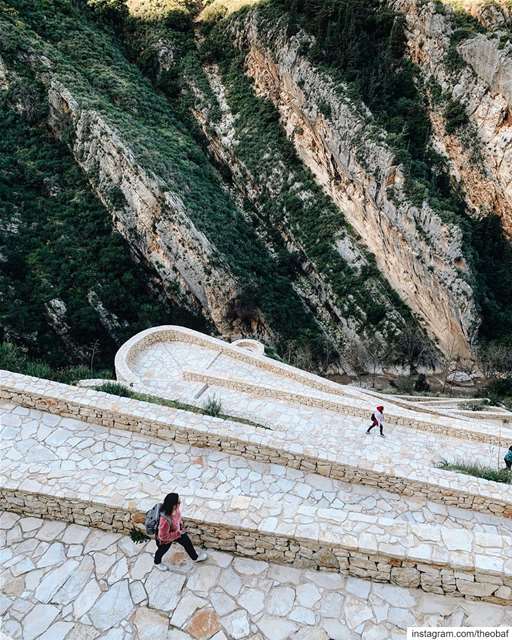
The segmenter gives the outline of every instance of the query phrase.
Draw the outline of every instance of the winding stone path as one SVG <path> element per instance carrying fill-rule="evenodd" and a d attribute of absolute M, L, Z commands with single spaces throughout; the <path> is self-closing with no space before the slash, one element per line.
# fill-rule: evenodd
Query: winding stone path
<path fill-rule="evenodd" d="M 25 516 L 0 511 L 0 631 L 21 640 L 150 640 L 339 640 L 404 638 L 407 625 L 496 625 L 512 623 L 512 590 L 512 561 L 506 553 L 512 543 L 512 519 L 494 514 L 511 515 L 512 488 L 434 469 L 443 456 L 493 464 L 503 453 L 494 434 L 498 424 L 478 424 L 471 416 L 453 415 L 429 405 L 417 419 L 431 420 L 449 433 L 431 433 L 424 423 L 399 421 L 414 415 L 406 401 L 386 400 L 398 423 L 386 427 L 386 439 L 364 434 L 367 413 L 378 401 L 374 394 L 330 383 L 263 358 L 258 365 L 217 341 L 194 334 L 190 341 L 151 341 L 124 361 L 115 358 L 119 378 L 141 390 L 202 406 L 209 396 L 220 397 L 225 413 L 251 418 L 270 430 L 0 372 L 0 492 L 9 508 Z M 181 494 L 191 536 L 216 549 L 205 564 L 193 565 L 179 547 L 169 554 L 170 571 L 161 571 L 152 566 L 153 542 L 138 546 L 119 533 L 131 530 L 135 511 L 145 509 L 173 489 Z M 344 402 L 343 411 L 333 408 L 332 400 Z M 299 568 L 321 566 L 331 573 Z M 271 400 L 266 391 L 286 394 Z M 302 394 L 302 403 L 285 393 Z M 465 440 L 470 432 L 481 440 Z M 231 380 L 243 387 L 230 388 Z"/>
<path fill-rule="evenodd" d="M 153 567 L 154 542 L 136 545 L 127 537 L 75 525 L 0 512 L 0 631 L 17 640 L 190 640 L 357 640 L 381 640 L 405 638 L 407 626 L 512 625 L 512 609 L 361 580 L 336 574 L 301 570 L 212 551 L 206 564 L 194 565 L 178 546 L 165 557 L 169 571 L 161 571 Z"/>
<path fill-rule="evenodd" d="M 365 514 L 421 524 L 437 524 L 452 528 L 500 534 L 512 532 L 512 520 L 432 502 L 424 498 L 403 496 L 376 487 L 348 483 L 274 464 L 264 464 L 221 452 L 179 444 L 115 429 L 110 429 L 6 403 L 0 403 L 0 479 L 17 482 L 20 489 L 37 491 L 41 486 L 54 495 L 72 495 L 91 500 L 101 500 L 103 496 L 135 501 L 156 499 L 173 489 L 185 496 L 204 496 L 241 495 L 257 497 L 267 502 L 294 506 L 297 510 L 304 505 Z"/>
<path fill-rule="evenodd" d="M 504 441 L 512 443 L 512 413 L 509 426 L 485 421 L 485 413 L 469 415 L 442 413 L 433 415 L 414 413 L 414 404 L 407 401 L 408 409 L 404 408 L 400 400 L 364 391 L 355 387 L 333 384 L 333 393 L 318 390 L 296 380 L 285 378 L 196 344 L 158 341 L 147 346 L 135 355 L 130 365 L 138 381 L 148 392 L 202 406 L 209 396 L 221 399 L 225 413 L 246 417 L 290 434 L 294 439 L 321 442 L 323 446 L 343 454 L 348 444 L 355 440 L 354 450 L 361 450 L 360 438 L 369 419 L 355 416 L 361 413 L 369 415 L 376 404 L 383 403 L 392 414 L 404 417 L 408 416 L 431 421 L 448 429 L 479 429 L 493 437 L 501 434 Z M 495 445 L 390 425 L 385 428 L 389 435 L 395 433 L 394 441 L 404 444 L 399 452 L 394 445 L 374 443 L 376 448 L 398 464 L 410 459 L 413 464 L 430 464 L 445 457 L 477 460 L 485 464 L 494 463 L 498 457 L 502 458 L 509 445 Z M 184 381 L 188 371 L 195 371 L 240 383 L 264 385 L 270 389 L 295 392 L 313 398 L 342 402 L 355 409 L 354 416 L 342 415 L 330 409 L 302 405 L 282 399 L 261 397 L 239 388 L 235 390 L 213 383 L 208 385 L 198 382 Z"/>

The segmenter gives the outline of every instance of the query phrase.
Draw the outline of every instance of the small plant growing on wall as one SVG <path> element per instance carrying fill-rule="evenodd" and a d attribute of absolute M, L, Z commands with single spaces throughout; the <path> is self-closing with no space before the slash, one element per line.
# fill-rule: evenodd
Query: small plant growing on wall
<path fill-rule="evenodd" d="M 143 531 L 139 530 L 140 529 L 133 528 L 130 533 L 130 537 L 132 541 L 136 544 L 141 544 L 145 542 L 150 540 L 150 537 L 146 535 Z"/>
<path fill-rule="evenodd" d="M 220 400 L 215 396 L 211 396 L 213 397 L 209 397 L 204 405 L 205 414 L 215 417 L 220 417 L 222 410 L 222 405 Z"/>

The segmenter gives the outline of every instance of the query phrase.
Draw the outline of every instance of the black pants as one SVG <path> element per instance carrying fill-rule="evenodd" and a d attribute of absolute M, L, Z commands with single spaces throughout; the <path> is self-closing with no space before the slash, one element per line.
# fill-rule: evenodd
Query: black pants
<path fill-rule="evenodd" d="M 512 469 L 512 461 L 505 460 L 506 467 L 509 471 L 510 470 Z"/>
<path fill-rule="evenodd" d="M 376 419 L 373 419 L 372 422 L 371 426 L 368 428 L 367 433 L 369 433 L 375 426 L 379 426 L 380 430 L 380 434 L 383 435 L 383 427 L 381 423 L 380 426 Z"/>
<path fill-rule="evenodd" d="M 176 542 L 182 545 L 192 560 L 197 560 L 198 555 L 187 533 L 183 533 L 175 542 Z M 164 544 L 160 543 L 156 538 L 157 550 L 154 557 L 154 564 L 160 564 L 165 553 L 171 548 L 172 542 Z"/>

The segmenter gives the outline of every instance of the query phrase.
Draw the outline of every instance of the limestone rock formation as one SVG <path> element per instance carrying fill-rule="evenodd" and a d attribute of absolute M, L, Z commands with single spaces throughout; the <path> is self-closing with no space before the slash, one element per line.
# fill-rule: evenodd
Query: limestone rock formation
<path fill-rule="evenodd" d="M 509 42 L 501 41 L 498 34 L 486 32 L 470 34 L 457 44 L 455 40 L 457 29 L 454 13 L 447 7 L 442 13 L 435 2 L 422 3 L 416 0 L 394 0 L 391 4 L 397 10 L 403 13 L 406 18 L 408 46 L 412 60 L 419 65 L 427 82 L 436 82 L 443 92 L 461 104 L 472 126 L 470 132 L 447 133 L 442 111 L 437 105 L 432 104 L 432 119 L 439 149 L 449 158 L 451 170 L 464 189 L 467 201 L 476 216 L 495 211 L 500 215 L 507 234 L 512 236 L 512 48 Z M 502 12 L 495 9 L 494 19 L 486 13 L 485 25 L 498 27 L 505 18 Z"/>
<path fill-rule="evenodd" d="M 236 283 L 209 240 L 196 228 L 188 216 L 182 195 L 173 191 L 163 177 L 155 175 L 142 167 L 116 130 L 97 113 L 83 108 L 68 89 L 55 79 L 51 79 L 48 88 L 48 98 L 50 106 L 49 124 L 60 138 L 71 131 L 73 141 L 72 150 L 76 160 L 84 170 L 99 197 L 113 213 L 115 225 L 129 241 L 132 248 L 153 266 L 165 286 L 178 281 L 182 292 L 189 294 L 189 300 L 208 315 L 220 330 L 227 330 L 228 326 L 225 317 L 225 307 L 218 304 L 218 300 L 228 300 L 236 296 Z"/>
<path fill-rule="evenodd" d="M 273 35 L 273 48 L 264 45 L 269 33 L 262 34 L 256 9 L 244 22 L 235 36 L 239 45 L 247 51 L 247 72 L 254 80 L 258 91 L 273 101 L 279 110 L 283 123 L 301 158 L 347 218 L 376 258 L 379 267 L 393 287 L 407 303 L 424 321 L 431 335 L 437 339 L 443 351 L 453 351 L 467 357 L 478 327 L 479 317 L 471 289 L 467 282 L 468 266 L 463 256 L 461 232 L 456 226 L 445 224 L 425 201 L 422 207 L 411 205 L 403 191 L 404 176 L 385 141 L 373 132 L 364 116 L 350 100 L 334 88 L 332 81 L 312 65 L 299 51 L 304 44 L 304 35 L 286 39 L 284 32 Z M 327 104 L 329 115 L 322 114 L 321 105 Z"/>
<path fill-rule="evenodd" d="M 352 3 L 326 4 L 326 25 L 319 24 L 313 1 L 290 6 L 279 0 L 245 8 L 223 0 L 207 7 L 147 2 L 108 3 L 64 0 L 43 18 L 18 0 L 0 0 L 0 108 L 4 123 L 14 114 L 33 132 L 59 144 L 83 179 L 75 192 L 106 213 L 110 228 L 124 237 L 123 249 L 147 282 L 149 295 L 198 317 L 215 333 L 230 336 L 256 336 L 306 367 L 343 369 L 345 348 L 360 343 L 387 362 L 397 362 L 400 336 L 406 326 L 431 342 L 432 357 L 471 359 L 480 340 L 506 339 L 512 331 L 507 319 L 508 289 L 497 282 L 512 261 L 499 236 L 502 230 L 512 236 L 512 47 L 509 36 L 511 13 L 505 5 L 452 4 L 418 0 L 389 0 L 361 5 L 355 24 L 349 20 Z M 90 277 L 70 302 L 51 253 L 36 250 L 24 236 L 14 238 L 22 257 L 5 248 L 12 225 L 25 225 L 13 179 L 8 188 L 15 194 L 0 231 L 0 254 L 6 265 L 0 293 L 14 308 L 21 273 L 34 266 L 34 283 L 23 282 L 25 298 L 34 285 L 36 302 L 52 336 L 72 335 L 77 355 L 101 333 L 101 339 L 117 343 L 135 320 L 108 301 L 108 283 Z M 362 83 L 375 81 L 371 68 L 349 68 L 335 52 L 346 47 L 348 59 L 368 37 L 382 38 L 378 50 L 386 60 L 375 66 L 391 79 L 396 70 L 406 82 L 389 93 L 397 103 L 397 117 L 361 90 Z M 31 183 L 31 196 L 55 201 L 61 213 L 66 181 L 48 171 Z M 41 246 L 65 245 L 69 238 L 51 214 Z M 162 313 L 150 308 L 139 315 L 137 328 L 163 322 Z M 500 216 L 495 235 L 479 241 L 480 221 L 494 218 Z M 21 313 L 33 345 L 43 330 L 27 313 Z M 17 335 L 11 315 L 0 322 L 3 337 Z M 422 112 L 401 124 L 403 102 Z M 59 299 L 67 310 L 61 327 L 51 304 Z M 418 121 L 422 127 L 416 155 L 409 151 Z M 25 164 L 42 172 L 39 161 Z M 92 317 L 95 329 L 83 331 Z"/>

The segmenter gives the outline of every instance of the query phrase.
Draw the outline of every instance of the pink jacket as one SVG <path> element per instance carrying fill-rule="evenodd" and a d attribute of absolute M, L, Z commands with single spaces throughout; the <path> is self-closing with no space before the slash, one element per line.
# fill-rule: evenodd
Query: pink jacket
<path fill-rule="evenodd" d="M 180 508 L 178 506 L 172 515 L 164 517 L 162 514 L 160 517 L 158 531 L 158 538 L 161 543 L 166 544 L 176 540 L 183 534 L 183 525 Z"/>
<path fill-rule="evenodd" d="M 384 424 L 384 414 L 380 411 L 377 409 L 376 409 L 373 414 L 379 426 Z"/>

